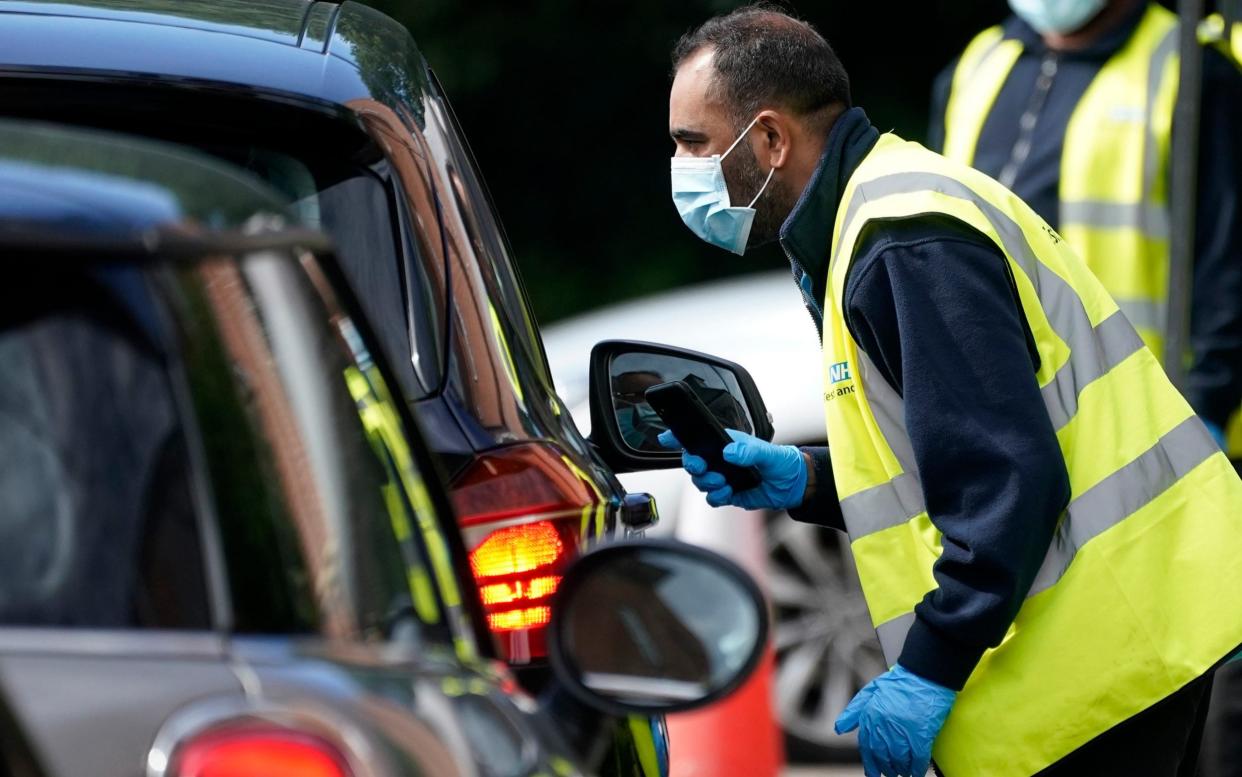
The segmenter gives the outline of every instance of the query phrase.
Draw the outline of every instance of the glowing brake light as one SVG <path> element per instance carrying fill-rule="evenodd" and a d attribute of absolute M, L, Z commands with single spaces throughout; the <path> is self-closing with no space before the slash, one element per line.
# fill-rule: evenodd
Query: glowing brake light
<path fill-rule="evenodd" d="M 563 567 L 578 554 L 582 530 L 601 513 L 600 500 L 557 449 L 540 443 L 509 447 L 480 457 L 453 484 L 453 500 L 470 549 L 469 562 L 478 586 L 490 630 L 494 634 L 503 657 L 512 663 L 522 664 L 546 655 L 545 629 L 551 618 L 550 602 L 560 582 Z"/>
<path fill-rule="evenodd" d="M 218 730 L 198 737 L 179 748 L 174 757 L 173 767 L 169 772 L 172 777 L 351 777 L 352 773 L 336 750 L 317 737 L 276 728 Z"/>
<path fill-rule="evenodd" d="M 471 552 L 471 566 L 476 578 L 496 577 L 523 573 L 550 566 L 559 560 L 565 553 L 564 543 L 555 526 L 549 520 L 536 523 L 514 526 L 496 531 Z"/>
<path fill-rule="evenodd" d="M 559 568 L 569 552 L 560 529 L 551 521 L 544 520 L 496 530 L 469 554 L 472 571 L 479 585 L 490 628 L 494 633 L 526 630 L 547 625 L 551 617 L 549 602 L 560 582 L 561 575 L 548 573 Z"/>

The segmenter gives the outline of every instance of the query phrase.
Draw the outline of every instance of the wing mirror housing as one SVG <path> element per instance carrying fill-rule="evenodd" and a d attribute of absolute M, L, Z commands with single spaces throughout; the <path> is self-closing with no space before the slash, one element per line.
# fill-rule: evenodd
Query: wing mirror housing
<path fill-rule="evenodd" d="M 763 652 L 769 631 L 765 601 L 753 580 L 736 564 L 708 550 L 668 540 L 641 539 L 608 544 L 580 558 L 567 571 L 554 600 L 549 635 L 549 658 L 560 687 L 586 706 L 608 715 L 659 715 L 701 707 L 729 695 L 751 675 Z"/>
<path fill-rule="evenodd" d="M 599 342 L 592 350 L 590 365 L 590 388 L 591 440 L 604 460 L 618 473 L 680 467 L 680 453 L 663 448 L 655 438 L 667 427 L 645 399 L 644 392 L 649 387 L 671 381 L 682 381 L 694 391 L 725 428 L 740 430 L 770 442 L 774 434 L 771 418 L 752 377 L 741 365 L 703 353 L 647 342 L 620 340 Z"/>

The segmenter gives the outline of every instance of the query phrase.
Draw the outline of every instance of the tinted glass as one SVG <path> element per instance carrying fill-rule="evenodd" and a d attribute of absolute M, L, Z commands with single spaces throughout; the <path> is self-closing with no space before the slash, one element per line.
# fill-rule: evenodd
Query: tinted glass
<path fill-rule="evenodd" d="M 443 249 L 452 304 L 451 347 L 448 356 L 448 382 L 477 422 L 497 443 L 542 436 L 553 410 L 550 380 L 537 330 L 496 220 L 446 102 L 441 97 L 424 101 L 424 126 L 414 135 L 428 150 L 425 163 L 430 168 L 440 211 Z"/>
<path fill-rule="evenodd" d="M 76 627 L 207 629 L 211 622 L 187 445 L 168 372 L 169 358 L 155 297 L 139 272 L 121 268 L 91 271 L 35 270 L 38 264 L 14 258 L 0 287 L 0 624 Z"/>
<path fill-rule="evenodd" d="M 405 439 L 398 411 L 351 318 L 336 307 L 331 285 L 310 257 L 298 262 L 272 253 L 236 262 L 221 260 L 178 269 L 166 278 L 166 286 L 176 302 L 185 348 L 185 363 L 206 450 L 239 631 L 266 633 L 312 631 L 326 635 L 383 639 L 398 630 L 420 637 L 448 638 L 438 585 L 451 584 L 451 569 L 436 576 L 424 548 L 431 542 L 445 556 L 436 516 Z"/>
<path fill-rule="evenodd" d="M 413 247 L 409 246 L 410 262 L 405 262 L 404 239 L 394 212 L 397 186 L 385 161 L 366 167 L 328 157 L 311 160 L 257 147 L 222 148 L 209 149 L 240 163 L 294 200 L 294 207 L 303 224 L 325 230 L 333 240 L 340 264 L 375 333 L 378 345 L 389 363 L 404 396 L 415 400 L 433 391 L 440 384 L 441 328 L 437 321 L 437 298 Z"/>

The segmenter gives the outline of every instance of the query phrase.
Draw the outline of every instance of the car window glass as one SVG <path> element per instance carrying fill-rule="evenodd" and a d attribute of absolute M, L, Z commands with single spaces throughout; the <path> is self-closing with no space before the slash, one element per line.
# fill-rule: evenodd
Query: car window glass
<path fill-rule="evenodd" d="M 388 638 L 399 627 L 416 638 L 449 639 L 438 586 L 444 584 L 430 565 L 424 528 L 438 523 L 404 441 L 397 411 L 351 320 L 322 296 L 331 288 L 312 259 L 300 263 L 276 254 L 257 254 L 239 263 L 221 259 L 177 270 L 171 283 L 180 298 L 188 371 L 208 457 L 239 631 L 254 633 L 312 631 L 332 637 Z"/>
<path fill-rule="evenodd" d="M 334 166 L 321 162 L 315 171 L 294 156 L 266 149 L 248 148 L 245 155 L 245 166 L 294 200 L 294 210 L 305 225 L 325 230 L 333 240 L 338 258 L 356 297 L 364 308 L 382 350 L 405 397 L 420 398 L 439 386 L 437 338 L 424 336 L 419 350 L 411 348 L 411 334 L 435 331 L 432 324 L 411 325 L 406 297 L 407 285 L 403 279 L 402 238 L 392 211 L 394 202 L 386 163 L 377 164 L 374 169 L 345 164 Z M 414 312 L 426 316 L 426 293 L 419 289 Z"/>
<path fill-rule="evenodd" d="M 425 102 L 429 124 L 444 133 L 445 146 L 449 157 L 449 175 L 454 205 L 461 214 L 492 298 L 513 330 L 512 337 L 520 342 L 537 375 L 550 386 L 551 380 L 537 325 L 508 247 L 501 224 L 468 145 L 449 103 L 434 77 L 431 88 L 436 97 Z"/>
<path fill-rule="evenodd" d="M 426 386 L 440 387 L 444 373 L 448 327 L 448 272 L 440 214 L 440 203 L 433 184 L 427 140 L 416 119 L 408 113 L 400 115 L 389 106 L 368 98 L 359 98 L 348 103 L 374 144 L 385 152 L 387 180 L 395 194 L 396 214 L 406 258 L 404 269 L 407 299 L 410 303 L 410 334 L 415 368 Z"/>
<path fill-rule="evenodd" d="M 443 107 L 430 100 L 425 104 L 427 121 L 426 136 L 435 173 L 436 191 L 440 208 L 452 306 L 451 335 L 453 346 L 448 353 L 449 384 L 469 409 L 470 415 L 500 443 L 536 436 L 539 425 L 536 420 L 548 395 L 547 385 L 531 354 L 537 346 L 531 331 L 515 324 L 514 315 L 525 316 L 524 306 L 513 309 L 515 301 L 502 295 L 496 281 L 493 262 L 496 255 L 488 252 L 489 242 L 473 210 L 475 203 L 469 197 L 460 161 L 461 150 L 452 134 Z"/>
<path fill-rule="evenodd" d="M 26 268 L 8 271 L 0 290 L 0 623 L 11 625 L 122 628 L 207 629 L 211 623 L 198 521 L 191 493 L 191 473 L 185 438 L 170 383 L 154 299 L 142 276 L 134 270 L 43 271 Z"/>

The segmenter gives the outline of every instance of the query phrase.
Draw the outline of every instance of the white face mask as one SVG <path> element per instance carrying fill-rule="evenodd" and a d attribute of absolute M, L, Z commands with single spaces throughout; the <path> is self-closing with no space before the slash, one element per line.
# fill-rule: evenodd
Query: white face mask
<path fill-rule="evenodd" d="M 1065 34 L 1074 32 L 1082 28 L 1096 16 L 1107 4 L 1107 0 L 1008 0 L 1012 10 L 1038 32 L 1042 33 Z"/>
<path fill-rule="evenodd" d="M 731 206 L 721 161 L 742 141 L 757 120 L 757 116 L 723 154 L 709 157 L 673 157 L 671 161 L 671 180 L 673 201 L 683 221 L 698 237 L 711 244 L 740 255 L 745 252 L 755 214 L 753 206 L 766 189 L 776 169 L 772 169 L 760 190 L 746 207 Z"/>

